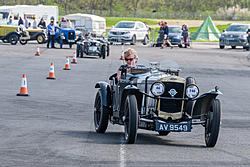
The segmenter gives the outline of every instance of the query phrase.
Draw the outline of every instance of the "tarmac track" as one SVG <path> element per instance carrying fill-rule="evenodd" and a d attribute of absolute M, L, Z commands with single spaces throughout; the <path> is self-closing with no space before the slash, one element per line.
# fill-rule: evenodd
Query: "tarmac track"
<path fill-rule="evenodd" d="M 116 71 L 121 63 L 119 59 L 121 46 L 111 46 L 111 56 L 106 59 L 90 58 L 78 59 L 78 65 L 71 65 L 71 71 L 63 71 L 66 56 L 72 56 L 74 49 L 68 49 L 66 45 L 64 49 L 47 49 L 44 45 L 40 45 L 41 56 L 34 56 L 36 51 L 36 45 L 32 44 L 12 46 L 0 43 L 0 97 L 0 166 L 42 166 L 119 166 L 123 167 L 128 166 L 230 166 L 250 166 L 250 160 L 250 118 L 249 89 L 250 77 L 249 62 L 247 58 L 249 54 L 241 49 L 218 49 L 218 45 L 210 44 L 193 43 L 191 49 L 178 48 L 170 49 L 162 49 L 139 45 L 135 46 L 125 46 L 125 48 L 132 47 L 136 49 L 140 58 L 163 62 L 170 61 L 177 62 L 182 70 L 180 75 L 184 77 L 194 76 L 202 94 L 218 85 L 223 95 L 219 96 L 222 106 L 222 120 L 221 129 L 217 145 L 213 148 L 206 148 L 204 140 L 204 129 L 201 125 L 194 127 L 191 133 L 171 133 L 166 137 L 158 136 L 155 132 L 139 130 L 136 144 L 130 145 L 125 145 L 123 139 L 123 126 L 109 124 L 106 134 L 98 134 L 94 131 L 93 118 L 93 106 L 96 90 L 94 86 L 97 81 L 108 81 L 108 76 Z M 29 97 L 17 97 L 21 79 L 23 73 L 27 74 Z M 48 75 L 50 61 L 54 61 L 56 80 L 45 80 Z"/>

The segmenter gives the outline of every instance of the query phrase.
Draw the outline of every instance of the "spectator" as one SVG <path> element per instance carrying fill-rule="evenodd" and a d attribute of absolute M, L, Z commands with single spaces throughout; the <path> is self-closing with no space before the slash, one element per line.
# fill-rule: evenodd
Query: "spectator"
<path fill-rule="evenodd" d="M 167 43 L 171 48 L 172 50 L 173 47 L 169 41 L 168 38 L 169 31 L 168 27 L 167 22 L 164 22 L 163 26 L 164 34 L 163 44 L 161 48 L 161 49 L 165 48 L 165 44 Z"/>
<path fill-rule="evenodd" d="M 13 25 L 12 18 L 13 17 L 10 17 L 8 23 L 7 21 L 7 25 Z"/>
<path fill-rule="evenodd" d="M 38 27 L 42 29 L 46 29 L 46 24 L 43 18 L 41 18 L 40 23 L 39 21 Z"/>
<path fill-rule="evenodd" d="M 27 30 L 29 26 L 29 20 L 28 22 L 27 16 L 24 16 L 24 25 Z"/>
<path fill-rule="evenodd" d="M 64 16 L 62 16 L 59 24 L 59 27 L 61 27 L 64 26 L 65 23 L 66 23 L 66 21 L 65 19 Z M 63 24 L 63 25 L 62 25 Z"/>
<path fill-rule="evenodd" d="M 250 47 L 250 30 L 249 28 L 247 32 L 248 36 L 247 38 L 248 44 L 247 49 L 245 50 L 249 51 Z"/>
<path fill-rule="evenodd" d="M 55 42 L 55 29 L 54 20 L 51 20 L 50 24 L 48 26 L 48 38 L 47 47 L 48 49 L 51 42 L 51 48 L 55 48 L 54 44 Z"/>
<path fill-rule="evenodd" d="M 23 25 L 24 25 L 24 22 L 21 16 L 19 17 L 18 26 Z"/>
<path fill-rule="evenodd" d="M 32 28 L 35 29 L 37 29 L 37 25 L 36 18 L 35 16 L 32 17 L 33 21 Z"/>
<path fill-rule="evenodd" d="M 187 48 L 188 42 L 188 37 L 189 33 L 188 35 L 188 29 L 187 25 L 184 24 L 182 27 L 182 35 L 184 40 L 185 48 Z"/>

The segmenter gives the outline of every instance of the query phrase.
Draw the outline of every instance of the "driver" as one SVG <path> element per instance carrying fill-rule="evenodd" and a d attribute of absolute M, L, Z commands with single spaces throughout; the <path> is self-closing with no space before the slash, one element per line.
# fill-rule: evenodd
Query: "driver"
<path fill-rule="evenodd" d="M 130 69 L 126 67 L 136 66 L 136 65 L 138 58 L 137 52 L 134 49 L 128 48 L 124 53 L 124 55 L 126 63 L 125 65 L 121 65 L 119 69 L 118 70 L 117 75 L 117 79 L 120 80 L 123 68 L 124 69 L 126 69 L 128 73 L 129 71 L 130 73 Z"/>

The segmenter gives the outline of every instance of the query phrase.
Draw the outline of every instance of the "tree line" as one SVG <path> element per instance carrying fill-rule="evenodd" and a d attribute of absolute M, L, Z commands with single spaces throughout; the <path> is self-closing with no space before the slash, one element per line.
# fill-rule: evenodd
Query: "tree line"
<path fill-rule="evenodd" d="M 0 5 L 35 5 L 39 4 L 50 5 L 57 5 L 59 8 L 60 15 L 63 15 L 76 12 L 97 14 L 102 16 L 139 17 L 162 17 L 171 18 L 175 16 L 182 18 L 187 16 L 187 18 L 213 14 L 221 10 L 226 10 L 230 8 L 235 11 L 234 15 L 238 9 L 245 9 L 249 10 L 250 6 L 250 0 L 186 0 L 0 0 Z M 245 17 L 249 17 L 247 13 Z"/>

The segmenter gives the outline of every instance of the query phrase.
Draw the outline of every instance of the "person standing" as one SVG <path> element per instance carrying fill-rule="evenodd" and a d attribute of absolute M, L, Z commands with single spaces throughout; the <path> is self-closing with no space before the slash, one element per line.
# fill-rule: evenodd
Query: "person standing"
<path fill-rule="evenodd" d="M 46 24 L 43 18 L 41 18 L 40 23 L 39 21 L 38 27 L 42 29 L 46 29 Z"/>
<path fill-rule="evenodd" d="M 28 22 L 27 16 L 24 16 L 24 25 L 27 30 L 29 26 L 29 20 Z"/>
<path fill-rule="evenodd" d="M 13 17 L 10 17 L 8 23 L 7 21 L 7 25 L 13 25 L 12 18 Z"/>
<path fill-rule="evenodd" d="M 184 24 L 182 27 L 182 35 L 184 40 L 185 48 L 187 48 L 188 42 L 188 37 L 189 33 L 188 35 L 188 29 L 187 25 Z"/>
<path fill-rule="evenodd" d="M 250 48 L 250 29 L 247 30 L 248 38 L 247 36 L 248 45 L 246 49 L 248 52 Z"/>
<path fill-rule="evenodd" d="M 51 48 L 55 48 L 54 44 L 55 42 L 55 29 L 54 20 L 51 20 L 50 24 L 48 26 L 48 38 L 47 47 L 48 49 L 51 42 Z"/>
<path fill-rule="evenodd" d="M 36 18 L 35 16 L 31 17 L 33 18 L 33 22 L 32 27 L 33 29 L 37 29 L 37 25 Z"/>
<path fill-rule="evenodd" d="M 24 25 L 24 23 L 22 17 L 21 16 L 19 17 L 18 26 L 23 25 Z"/>
<path fill-rule="evenodd" d="M 163 44 L 161 48 L 161 49 L 165 48 L 165 44 L 167 43 L 171 48 L 172 50 L 173 47 L 169 41 L 168 39 L 169 29 L 167 23 L 168 22 L 164 22 L 164 28 L 163 26 L 164 35 Z"/>

